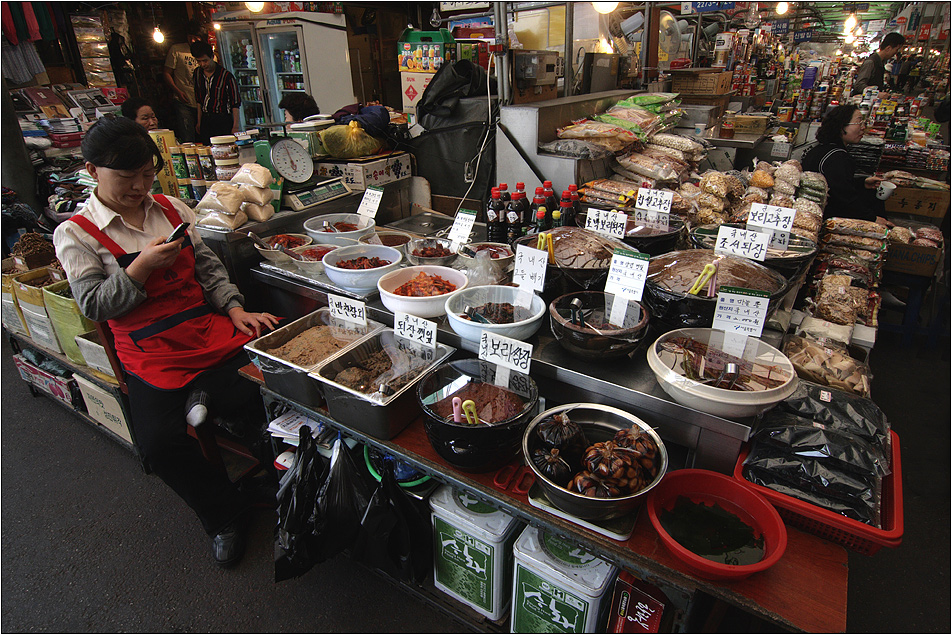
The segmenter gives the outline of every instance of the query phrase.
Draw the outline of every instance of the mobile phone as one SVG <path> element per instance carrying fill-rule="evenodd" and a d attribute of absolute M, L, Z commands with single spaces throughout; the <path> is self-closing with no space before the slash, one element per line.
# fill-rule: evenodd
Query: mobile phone
<path fill-rule="evenodd" d="M 189 227 L 190 223 L 184 222 L 179 225 L 173 229 L 172 233 L 169 235 L 164 244 L 167 244 L 185 236 L 187 228 Z"/>

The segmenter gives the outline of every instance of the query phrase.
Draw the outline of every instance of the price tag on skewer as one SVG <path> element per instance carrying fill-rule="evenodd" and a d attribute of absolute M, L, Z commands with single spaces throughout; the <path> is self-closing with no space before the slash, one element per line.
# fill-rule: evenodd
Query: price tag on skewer
<path fill-rule="evenodd" d="M 469 237 L 476 219 L 476 211 L 467 209 L 460 209 L 455 217 L 453 225 L 448 235 L 448 239 L 454 244 L 454 250 L 458 249 L 459 245 L 469 242 Z"/>
<path fill-rule="evenodd" d="M 712 328 L 728 332 L 739 333 L 756 337 L 760 337 L 765 323 L 769 300 L 769 292 L 733 287 L 720 287 L 717 296 L 717 303 Z"/>

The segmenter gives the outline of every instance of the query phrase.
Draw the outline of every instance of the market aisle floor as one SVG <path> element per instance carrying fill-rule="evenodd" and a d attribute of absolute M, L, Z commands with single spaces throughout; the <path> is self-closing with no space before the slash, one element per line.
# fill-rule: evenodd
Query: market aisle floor
<path fill-rule="evenodd" d="M 259 512 L 253 525 L 249 551 L 238 567 L 225 572 L 212 563 L 208 544 L 191 512 L 157 479 L 142 473 L 133 455 L 46 398 L 33 399 L 13 365 L 9 345 L 0 352 L 2 376 L 2 617 L 0 631 L 15 632 L 457 632 L 466 629 L 343 557 L 319 566 L 300 579 L 273 584 L 273 516 Z M 903 348 L 895 335 L 883 334 L 872 355 L 875 396 L 901 438 L 905 505 L 905 536 L 900 549 L 884 549 L 872 557 L 850 555 L 849 632 L 950 632 L 950 371 L 949 340 L 943 337 L 938 348 Z"/>

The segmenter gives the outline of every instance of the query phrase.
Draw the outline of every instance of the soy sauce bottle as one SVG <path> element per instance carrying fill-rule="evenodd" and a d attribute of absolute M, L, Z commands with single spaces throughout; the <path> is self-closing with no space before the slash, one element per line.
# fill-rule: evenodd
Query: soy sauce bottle
<path fill-rule="evenodd" d="M 508 189 L 508 183 L 500 183 L 498 187 L 500 192 L 503 203 L 508 206 L 511 199 L 511 195 Z"/>
<path fill-rule="evenodd" d="M 576 224 L 575 218 L 576 220 L 582 212 L 582 206 L 578 192 L 578 188 L 577 184 L 569 184 L 569 190 L 574 212 L 573 221 L 573 225 Z"/>
<path fill-rule="evenodd" d="M 500 192 L 498 188 L 492 188 L 491 193 L 491 198 L 487 206 L 486 212 L 487 222 L 487 237 L 489 242 L 495 242 L 500 243 L 505 242 L 506 236 L 506 222 L 505 217 L 506 211 L 506 207 L 502 200 Z"/>
<path fill-rule="evenodd" d="M 554 228 L 563 226 L 562 225 L 561 212 L 558 208 L 552 212 L 552 227 Z"/>
<path fill-rule="evenodd" d="M 552 182 L 546 179 L 543 183 L 543 195 L 545 198 L 545 205 L 548 210 L 555 210 L 559 205 L 559 199 L 557 198 L 553 189 Z"/>
<path fill-rule="evenodd" d="M 527 222 L 530 211 L 527 199 L 525 197 L 525 192 L 516 192 L 512 193 L 512 197 L 507 205 L 506 210 L 507 231 L 506 238 L 508 243 L 512 245 L 528 232 Z"/>
<path fill-rule="evenodd" d="M 534 226 L 538 208 L 543 207 L 549 209 L 545 202 L 545 199 L 543 193 L 543 189 L 541 186 L 536 188 L 530 209 L 531 211 L 530 218 Z"/>
<path fill-rule="evenodd" d="M 559 205 L 561 216 L 562 226 L 575 226 L 576 224 L 575 210 L 571 198 L 569 190 L 564 190 Z"/>
<path fill-rule="evenodd" d="M 549 221 L 547 217 L 548 215 L 547 209 L 544 205 L 540 205 L 536 210 L 534 222 L 534 233 L 541 233 L 547 231 L 550 227 Z"/>

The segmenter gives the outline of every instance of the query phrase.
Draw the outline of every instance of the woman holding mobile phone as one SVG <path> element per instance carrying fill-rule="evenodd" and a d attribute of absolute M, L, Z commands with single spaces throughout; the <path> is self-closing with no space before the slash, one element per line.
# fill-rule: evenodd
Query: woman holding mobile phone
<path fill-rule="evenodd" d="M 196 221 L 194 212 L 179 200 L 149 193 L 155 176 L 164 164 L 157 147 L 143 127 L 128 118 L 102 119 L 86 132 L 82 145 L 87 170 L 98 183 L 84 210 L 56 228 L 53 241 L 80 310 L 90 320 L 108 322 L 115 337 L 115 349 L 126 375 L 134 436 L 145 463 L 195 511 L 212 540 L 214 559 L 223 566 L 234 564 L 243 553 L 243 529 L 249 505 L 224 472 L 205 461 L 197 442 L 187 434 L 186 409 L 190 394 L 201 390 L 224 415 L 265 417 L 258 389 L 239 376 L 237 369 L 249 362 L 242 346 L 264 330 L 274 328 L 278 318 L 267 313 L 246 313 L 243 298 L 216 256 L 193 231 L 166 243 L 175 226 Z"/>

